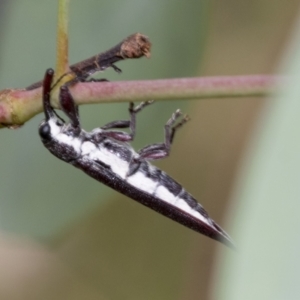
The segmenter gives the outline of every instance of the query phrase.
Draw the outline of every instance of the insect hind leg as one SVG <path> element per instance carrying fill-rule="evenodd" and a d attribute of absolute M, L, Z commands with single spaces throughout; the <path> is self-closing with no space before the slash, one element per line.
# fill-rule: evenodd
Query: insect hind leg
<path fill-rule="evenodd" d="M 142 159 L 148 159 L 153 160 L 160 159 L 166 157 L 170 154 L 171 146 L 172 142 L 173 142 L 176 131 L 186 123 L 189 119 L 188 115 L 184 115 L 180 122 L 179 122 L 175 125 L 174 125 L 178 119 L 182 116 L 182 114 L 180 110 L 178 110 L 174 113 L 173 113 L 171 117 L 167 122 L 165 126 L 165 139 L 164 143 L 151 144 L 141 149 L 138 153 L 139 155 L 137 159 L 139 160 Z"/>
<path fill-rule="evenodd" d="M 138 155 L 131 160 L 127 176 L 133 175 L 138 169 L 141 163 L 144 159 L 149 160 L 155 160 L 167 157 L 170 153 L 171 145 L 173 141 L 176 131 L 186 123 L 189 119 L 188 115 L 184 115 L 182 119 L 175 125 L 176 121 L 182 116 L 181 110 L 177 110 L 171 117 L 168 121 L 165 126 L 165 139 L 164 143 L 158 143 L 149 145 L 145 147 L 138 151 Z"/>

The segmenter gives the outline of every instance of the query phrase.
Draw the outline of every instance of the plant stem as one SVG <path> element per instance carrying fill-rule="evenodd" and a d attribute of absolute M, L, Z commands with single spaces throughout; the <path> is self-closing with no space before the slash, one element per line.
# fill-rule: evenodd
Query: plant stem
<path fill-rule="evenodd" d="M 69 0 L 59 0 L 58 11 L 58 20 L 57 35 L 57 39 L 56 70 L 55 74 L 56 78 L 58 78 L 69 71 L 68 54 L 68 20 L 69 4 Z"/>
<path fill-rule="evenodd" d="M 213 98 L 244 97 L 250 97 L 265 96 L 272 92 L 283 80 L 283 78 L 266 75 L 251 75 L 247 76 L 230 76 L 189 78 L 169 79 L 119 82 L 87 83 L 77 83 L 71 90 L 77 104 L 82 104 L 108 102 L 120 102 L 154 100 L 196 99 Z"/>
<path fill-rule="evenodd" d="M 247 76 L 200 77 L 196 78 L 165 79 L 161 80 L 130 81 L 116 82 L 80 82 L 71 87 L 71 92 L 77 104 L 99 103 L 106 102 L 122 102 L 152 100 L 161 100 L 219 98 L 244 97 L 258 97 L 266 96 L 284 86 L 287 79 L 284 77 L 268 75 L 251 75 Z M 27 91 L 25 90 L 5 90 L 0 92 L 0 127 L 15 126 L 20 126 L 34 116 L 42 111 L 42 104 L 41 100 L 42 87 Z M 58 99 L 54 99 L 53 103 L 58 103 Z M 58 97 L 54 93 L 53 98 Z"/>

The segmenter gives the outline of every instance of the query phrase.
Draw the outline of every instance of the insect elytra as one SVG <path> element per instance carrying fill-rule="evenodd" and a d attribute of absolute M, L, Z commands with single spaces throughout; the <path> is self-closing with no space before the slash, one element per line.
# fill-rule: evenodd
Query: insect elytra
<path fill-rule="evenodd" d="M 77 108 L 67 85 L 60 87 L 59 99 L 61 107 L 71 122 L 67 123 L 58 116 L 50 103 L 50 92 L 54 73 L 53 69 L 48 69 L 45 74 L 43 85 L 43 101 L 45 120 L 40 124 L 39 133 L 44 146 L 56 157 L 80 169 L 93 178 L 140 203 L 168 217 L 185 226 L 234 248 L 232 240 L 228 234 L 217 224 L 212 220 L 202 206 L 182 186 L 163 171 L 149 163 L 149 160 L 159 159 L 168 156 L 175 132 L 189 119 L 178 110 L 174 113 L 165 125 L 165 142 L 149 145 L 136 152 L 128 143 L 134 139 L 136 123 L 136 114 L 153 102 L 151 101 L 143 102 L 136 106 L 131 102 L 129 108 L 130 120 L 114 121 L 89 132 L 84 131 L 81 127 Z M 130 133 L 117 130 L 122 128 L 130 128 Z"/>

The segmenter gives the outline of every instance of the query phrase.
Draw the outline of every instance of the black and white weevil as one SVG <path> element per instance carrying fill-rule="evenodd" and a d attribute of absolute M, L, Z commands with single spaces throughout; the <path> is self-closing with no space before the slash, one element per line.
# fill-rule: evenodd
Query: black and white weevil
<path fill-rule="evenodd" d="M 80 169 L 90 176 L 121 193 L 166 216 L 185 226 L 234 248 L 234 243 L 228 234 L 212 220 L 204 209 L 183 187 L 164 172 L 152 165 L 148 161 L 162 158 L 168 156 L 173 138 L 177 129 L 186 122 L 187 118 L 183 117 L 180 122 L 176 123 L 181 114 L 179 110 L 175 112 L 165 126 L 165 142 L 149 145 L 136 152 L 132 148 L 127 142 L 133 140 L 135 133 L 136 114 L 152 102 L 147 101 L 135 106 L 131 102 L 129 108 L 130 120 L 115 121 L 88 132 L 81 129 L 78 111 L 67 85 L 61 86 L 59 97 L 61 108 L 70 120 L 70 123 L 65 123 L 56 113 L 50 103 L 50 92 L 54 73 L 53 69 L 47 69 L 43 83 L 43 102 L 45 117 L 39 128 L 39 133 L 44 146 L 54 155 L 60 159 Z M 129 128 L 131 133 L 111 130 L 112 129 Z"/>

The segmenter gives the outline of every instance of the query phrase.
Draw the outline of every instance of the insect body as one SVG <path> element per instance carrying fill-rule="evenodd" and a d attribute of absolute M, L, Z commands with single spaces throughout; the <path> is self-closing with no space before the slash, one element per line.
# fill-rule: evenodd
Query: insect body
<path fill-rule="evenodd" d="M 166 157 L 169 153 L 171 144 L 176 130 L 187 121 L 187 117 L 182 118 L 175 126 L 176 120 L 182 116 L 179 110 L 175 112 L 165 126 L 165 142 L 146 146 L 136 153 L 127 142 L 133 140 L 135 133 L 135 124 L 136 114 L 152 101 L 147 101 L 135 106 L 131 103 L 129 108 L 130 120 L 126 121 L 114 121 L 100 128 L 87 132 L 81 129 L 77 108 L 66 84 L 60 88 L 60 103 L 63 110 L 70 119 L 70 123 L 65 123 L 55 112 L 50 104 L 50 93 L 54 70 L 47 69 L 43 84 L 43 101 L 45 117 L 39 128 L 39 134 L 45 146 L 52 154 L 82 170 L 90 176 L 127 196 L 184 225 L 213 239 L 217 240 L 233 248 L 233 242 L 226 232 L 211 219 L 203 208 L 183 187 L 164 172 L 152 165 L 147 161 Z M 130 133 L 110 129 L 130 128 Z"/>

